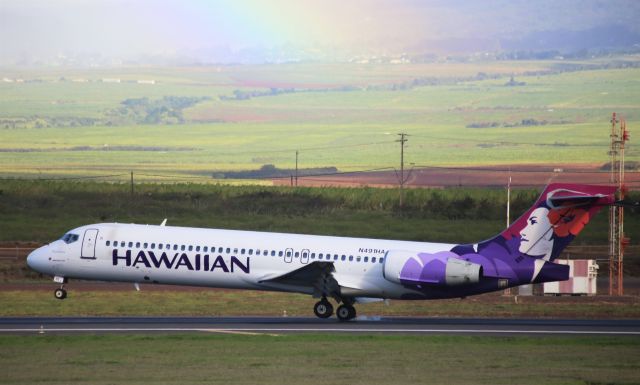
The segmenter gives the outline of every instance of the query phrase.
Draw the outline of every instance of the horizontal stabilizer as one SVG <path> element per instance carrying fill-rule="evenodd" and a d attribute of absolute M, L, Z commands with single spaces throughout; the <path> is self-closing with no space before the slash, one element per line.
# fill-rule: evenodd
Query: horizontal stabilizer
<path fill-rule="evenodd" d="M 605 197 L 603 194 L 588 194 L 576 191 L 565 189 L 558 189 L 548 192 L 546 201 L 550 209 L 561 209 L 577 207 L 590 205 Z"/>

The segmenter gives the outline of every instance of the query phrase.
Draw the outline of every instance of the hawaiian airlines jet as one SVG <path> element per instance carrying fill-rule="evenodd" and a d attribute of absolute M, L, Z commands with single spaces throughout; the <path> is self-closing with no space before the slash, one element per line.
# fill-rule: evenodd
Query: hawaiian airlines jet
<path fill-rule="evenodd" d="M 493 291 L 525 284 L 568 280 L 570 267 L 553 262 L 589 221 L 592 216 L 603 207 L 615 203 L 615 187 L 572 184 L 550 184 L 533 206 L 507 229 L 493 238 L 475 244 L 450 244 L 211 229 L 149 225 L 106 223 L 88 225 L 71 230 L 60 239 L 35 250 L 28 256 L 27 263 L 33 270 L 53 276 L 60 287 L 55 290 L 55 298 L 64 299 L 67 295 L 64 285 L 71 279 L 82 279 L 139 283 L 186 285 L 209 287 L 292 292 L 308 294 L 320 299 L 314 306 L 314 313 L 322 319 L 333 315 L 332 299 L 340 305 L 335 312 L 341 321 L 356 317 L 355 303 L 376 299 L 436 299 L 461 297 Z"/>

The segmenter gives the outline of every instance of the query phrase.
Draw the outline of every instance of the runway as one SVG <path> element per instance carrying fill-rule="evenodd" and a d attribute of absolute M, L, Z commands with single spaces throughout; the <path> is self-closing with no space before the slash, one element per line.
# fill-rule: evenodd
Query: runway
<path fill-rule="evenodd" d="M 334 319 L 323 320 L 315 318 L 287 317 L 42 317 L 12 318 L 0 318 L 0 335 L 15 334 L 52 334 L 157 333 L 193 333 L 269 334 L 306 333 L 434 334 L 457 335 L 553 335 L 566 336 L 589 335 L 640 335 L 640 320 L 593 320 L 571 319 L 506 319 L 466 318 L 418 318 L 386 317 L 361 317 L 351 322 L 340 322 Z"/>

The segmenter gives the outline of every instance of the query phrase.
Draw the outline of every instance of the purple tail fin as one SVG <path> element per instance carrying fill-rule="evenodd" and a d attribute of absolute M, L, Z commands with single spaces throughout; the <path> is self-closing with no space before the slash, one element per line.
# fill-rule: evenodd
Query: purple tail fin
<path fill-rule="evenodd" d="M 503 232 L 493 238 L 477 244 L 465 244 L 454 246 L 451 250 L 426 253 L 405 252 L 387 253 L 384 268 L 384 277 L 393 282 L 398 282 L 421 292 L 420 298 L 449 298 L 482 293 L 525 284 L 558 281 L 569 279 L 569 266 L 553 263 L 563 249 L 576 237 L 595 214 L 602 208 L 615 202 L 616 187 L 576 184 L 549 184 L 531 208 Z"/>
<path fill-rule="evenodd" d="M 552 261 L 558 257 L 563 249 L 578 235 L 596 213 L 603 207 L 609 205 L 615 201 L 616 186 L 606 186 L 556 183 L 548 185 L 534 205 L 496 238 L 502 238 L 506 241 L 517 240 L 519 253 L 535 258 L 539 258 Z"/>
<path fill-rule="evenodd" d="M 589 221 L 602 207 L 612 204 L 615 200 L 616 187 L 606 186 L 571 184 L 550 184 L 545 189 L 535 204 L 507 229 L 497 236 L 474 245 L 458 245 L 451 250 L 465 260 L 482 265 L 484 277 L 493 277 L 497 279 L 507 279 L 505 285 L 510 286 L 531 283 L 565 280 L 569 278 L 569 266 L 552 263 L 563 250 L 580 232 Z"/>

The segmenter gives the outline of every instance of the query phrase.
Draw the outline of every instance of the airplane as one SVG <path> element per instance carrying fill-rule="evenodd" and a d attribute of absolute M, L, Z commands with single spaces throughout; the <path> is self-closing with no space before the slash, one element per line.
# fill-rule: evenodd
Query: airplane
<path fill-rule="evenodd" d="M 553 183 L 547 186 L 533 206 L 501 233 L 485 241 L 472 244 L 453 244 L 390 240 L 166 226 L 166 219 L 159 225 L 101 223 L 82 226 L 69 231 L 58 240 L 34 250 L 27 258 L 27 264 L 36 271 L 53 276 L 53 281 L 61 285 L 53 291 L 56 299 L 68 297 L 64 285 L 71 279 L 129 282 L 134 283 L 163 284 L 303 293 L 320 299 L 312 308 L 318 318 L 330 318 L 334 311 L 330 298 L 338 304 L 336 315 L 341 322 L 356 318 L 355 304 L 386 299 L 420 300 L 464 297 L 527 284 L 565 280 L 569 279 L 569 266 L 553 262 L 563 250 L 602 207 L 616 204 L 616 186 Z"/>

